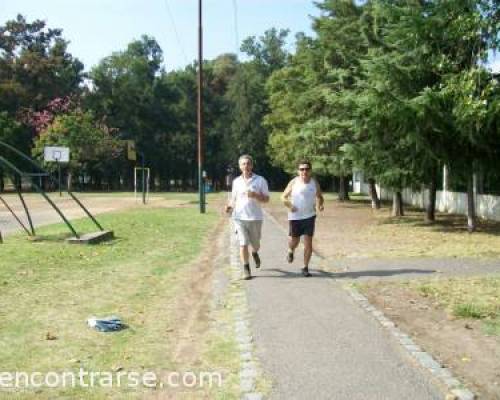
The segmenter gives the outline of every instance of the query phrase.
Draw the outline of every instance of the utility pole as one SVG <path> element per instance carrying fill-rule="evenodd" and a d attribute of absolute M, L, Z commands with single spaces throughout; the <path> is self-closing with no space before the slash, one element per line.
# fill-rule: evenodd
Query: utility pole
<path fill-rule="evenodd" d="M 203 41 L 202 18 L 202 0 L 198 0 L 198 13 L 199 22 L 198 25 L 198 48 L 199 52 L 198 57 L 198 107 L 197 111 L 198 129 L 198 177 L 199 195 L 200 213 L 205 213 L 204 174 L 203 168 L 204 160 L 204 138 L 203 115 Z"/>

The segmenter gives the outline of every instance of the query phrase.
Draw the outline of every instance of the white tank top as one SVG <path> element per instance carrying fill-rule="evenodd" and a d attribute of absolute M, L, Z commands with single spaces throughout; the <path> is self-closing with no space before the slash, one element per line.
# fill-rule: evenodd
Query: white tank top
<path fill-rule="evenodd" d="M 310 218 L 316 215 L 316 208 L 315 210 L 317 189 L 314 179 L 310 179 L 309 183 L 302 182 L 300 178 L 296 178 L 293 182 L 291 197 L 291 204 L 298 209 L 294 212 L 288 212 L 288 220 L 298 220 Z"/>

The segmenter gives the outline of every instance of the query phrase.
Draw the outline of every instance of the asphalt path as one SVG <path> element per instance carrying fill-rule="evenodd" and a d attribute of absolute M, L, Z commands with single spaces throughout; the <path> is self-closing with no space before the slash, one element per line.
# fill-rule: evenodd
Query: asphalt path
<path fill-rule="evenodd" d="M 258 357 L 263 368 L 264 376 L 273 383 L 270 399 L 341 399 L 358 400 L 443 399 L 443 393 L 428 372 L 419 367 L 391 335 L 369 314 L 357 304 L 342 286 L 345 281 L 335 278 L 335 274 L 317 270 L 318 258 L 310 267 L 313 277 L 303 278 L 299 271 L 302 266 L 302 253 L 298 250 L 293 265 L 286 262 L 286 233 L 269 216 L 264 223 L 261 255 L 263 267 L 259 270 L 253 269 L 254 279 L 245 282 L 251 315 L 251 325 Z"/>

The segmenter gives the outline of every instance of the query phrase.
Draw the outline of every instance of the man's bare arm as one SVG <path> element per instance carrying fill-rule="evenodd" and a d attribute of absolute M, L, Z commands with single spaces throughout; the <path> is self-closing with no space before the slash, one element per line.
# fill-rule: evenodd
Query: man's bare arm
<path fill-rule="evenodd" d="M 315 179 L 316 189 L 316 200 L 319 211 L 323 211 L 324 209 L 324 198 L 319 184 Z"/>
<path fill-rule="evenodd" d="M 291 202 L 289 198 L 292 192 L 293 182 L 293 180 L 289 182 L 286 188 L 281 196 L 281 200 L 285 206 L 291 210 L 292 211 L 294 211 L 295 208 Z"/>
<path fill-rule="evenodd" d="M 271 196 L 267 195 L 261 193 L 259 194 L 260 198 L 259 201 L 263 203 L 265 203 L 269 202 L 270 198 L 270 197 Z"/>
<path fill-rule="evenodd" d="M 262 193 L 254 192 L 248 192 L 248 196 L 251 198 L 253 198 L 260 202 L 265 203 L 267 203 L 269 200 L 269 196 Z"/>
<path fill-rule="evenodd" d="M 265 194 L 262 193 L 249 191 L 248 194 L 249 197 L 254 199 L 260 202 L 265 203 L 269 201 L 269 196 Z"/>
<path fill-rule="evenodd" d="M 231 195 L 227 202 L 226 206 L 225 207 L 225 212 L 228 213 L 232 213 L 233 210 L 236 202 L 236 195 L 234 189 L 234 187 L 232 191 L 231 190 Z"/>

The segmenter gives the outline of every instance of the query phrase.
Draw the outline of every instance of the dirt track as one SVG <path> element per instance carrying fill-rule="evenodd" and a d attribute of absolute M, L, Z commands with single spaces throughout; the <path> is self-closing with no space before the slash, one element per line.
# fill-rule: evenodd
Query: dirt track
<path fill-rule="evenodd" d="M 93 215 L 101 214 L 107 212 L 142 206 L 140 198 L 135 199 L 133 194 L 125 193 L 121 196 L 116 194 L 107 195 L 85 194 L 76 196 Z M 28 194 L 24 196 L 35 227 L 55 223 L 62 222 L 61 218 L 56 212 L 41 195 L 32 194 Z M 69 220 L 86 216 L 84 211 L 78 206 L 76 202 L 67 195 L 60 197 L 56 193 L 49 196 Z M 0 203 L 0 230 L 4 236 L 17 232 L 22 231 L 22 228 L 4 205 Z M 27 218 L 20 200 L 17 195 L 1 195 L 21 220 L 25 226 L 29 227 Z M 185 203 L 185 200 L 167 200 L 163 197 L 157 196 L 151 196 L 148 201 L 148 206 L 176 206 Z"/>

